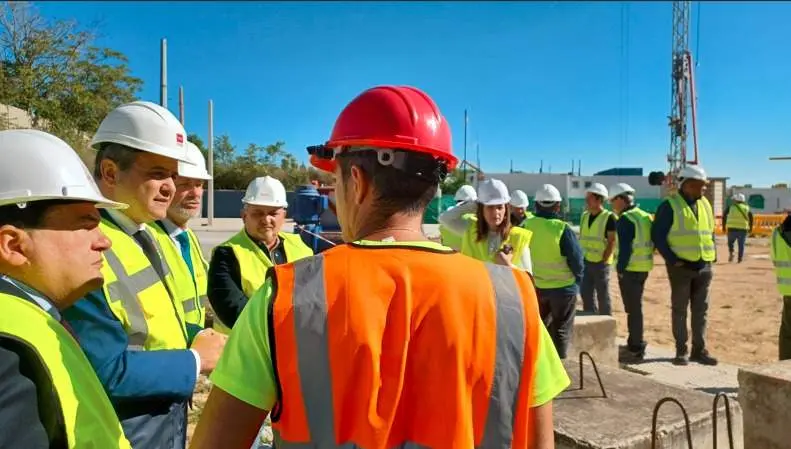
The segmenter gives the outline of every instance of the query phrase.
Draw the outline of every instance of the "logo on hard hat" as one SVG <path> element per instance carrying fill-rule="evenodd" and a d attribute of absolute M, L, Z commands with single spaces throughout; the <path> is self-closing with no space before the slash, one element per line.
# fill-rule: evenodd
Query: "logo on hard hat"
<path fill-rule="evenodd" d="M 176 136 L 176 140 L 179 145 L 183 145 L 184 141 L 184 137 L 181 133 L 177 133 Z"/>

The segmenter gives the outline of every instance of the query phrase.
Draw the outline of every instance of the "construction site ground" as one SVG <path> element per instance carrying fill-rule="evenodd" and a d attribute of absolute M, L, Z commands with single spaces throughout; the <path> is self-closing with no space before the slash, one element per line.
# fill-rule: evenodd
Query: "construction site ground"
<path fill-rule="evenodd" d="M 670 362 L 674 352 L 674 341 L 671 330 L 670 290 L 665 267 L 660 256 L 655 256 L 655 266 L 647 282 L 644 298 L 645 338 L 649 345 L 646 360 L 642 363 L 625 367 L 630 370 L 669 384 L 711 393 L 719 391 L 735 394 L 737 388 L 736 373 L 738 366 L 767 363 L 777 360 L 777 342 L 782 302 L 776 288 L 767 239 L 748 239 L 745 259 L 741 264 L 729 263 L 725 237 L 718 237 L 718 260 L 715 266 L 708 319 L 707 341 L 710 352 L 722 362 L 719 367 L 704 367 L 693 363 L 686 367 L 676 367 Z M 241 228 L 241 219 L 216 221 L 213 227 L 202 226 L 197 222 L 194 226 L 208 256 L 213 247 Z M 611 291 L 614 316 L 617 320 L 619 342 L 623 343 L 626 336 L 626 319 L 617 283 L 617 277 L 613 274 L 611 278 Z M 208 381 L 202 379 L 197 388 L 190 420 L 190 435 L 202 409 L 210 387 Z M 426 226 L 429 237 L 435 234 L 437 226 Z"/>

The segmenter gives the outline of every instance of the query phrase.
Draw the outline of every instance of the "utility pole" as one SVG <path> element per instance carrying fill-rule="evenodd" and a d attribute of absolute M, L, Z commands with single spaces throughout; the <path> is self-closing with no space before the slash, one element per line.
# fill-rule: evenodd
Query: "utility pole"
<path fill-rule="evenodd" d="M 466 108 L 464 111 L 464 141 L 463 158 L 464 162 L 463 167 L 463 175 L 464 181 L 466 184 L 466 172 L 467 150 L 467 139 L 468 117 L 468 112 Z"/>
<path fill-rule="evenodd" d="M 479 170 L 482 170 L 481 166 L 480 155 L 480 147 L 479 142 L 476 142 L 476 164 Z"/>
<path fill-rule="evenodd" d="M 184 110 L 184 91 L 183 86 L 179 86 L 179 119 L 182 125 L 183 127 L 185 123 Z"/>
<path fill-rule="evenodd" d="M 161 55 L 160 66 L 161 70 L 160 75 L 160 105 L 165 108 L 167 108 L 167 41 L 163 38 L 161 41 Z"/>
<path fill-rule="evenodd" d="M 214 150 L 213 125 L 213 100 L 209 100 L 208 105 L 208 158 L 207 162 L 210 178 L 208 181 L 208 192 L 207 205 L 208 225 L 212 227 L 214 218 L 214 174 L 213 170 L 214 166 L 213 160 Z"/>

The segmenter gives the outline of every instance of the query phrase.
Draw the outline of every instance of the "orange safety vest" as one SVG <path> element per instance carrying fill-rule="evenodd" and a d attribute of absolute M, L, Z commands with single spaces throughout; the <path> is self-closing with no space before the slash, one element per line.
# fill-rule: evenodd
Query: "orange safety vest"
<path fill-rule="evenodd" d="M 392 246 L 367 248 L 352 244 L 340 245 L 317 256 L 274 267 L 275 297 L 270 308 L 270 338 L 279 396 L 271 415 L 276 447 L 337 447 L 348 444 L 367 449 L 389 449 L 397 447 L 429 447 L 436 449 L 487 447 L 532 448 L 530 402 L 541 326 L 534 287 L 528 273 L 484 262 L 456 253 L 416 247 Z"/>

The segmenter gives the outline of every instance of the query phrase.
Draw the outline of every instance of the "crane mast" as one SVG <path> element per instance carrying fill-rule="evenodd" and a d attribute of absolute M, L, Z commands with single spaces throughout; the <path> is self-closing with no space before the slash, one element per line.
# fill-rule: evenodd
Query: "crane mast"
<path fill-rule="evenodd" d="M 699 164 L 696 116 L 696 104 L 693 57 L 689 48 L 691 1 L 672 1 L 673 13 L 672 36 L 671 95 L 671 110 L 669 118 L 669 124 L 671 132 L 670 147 L 668 155 L 669 168 L 665 180 L 666 186 L 672 186 L 678 172 L 687 164 Z M 690 127 L 692 136 L 692 147 L 688 145 Z"/>

